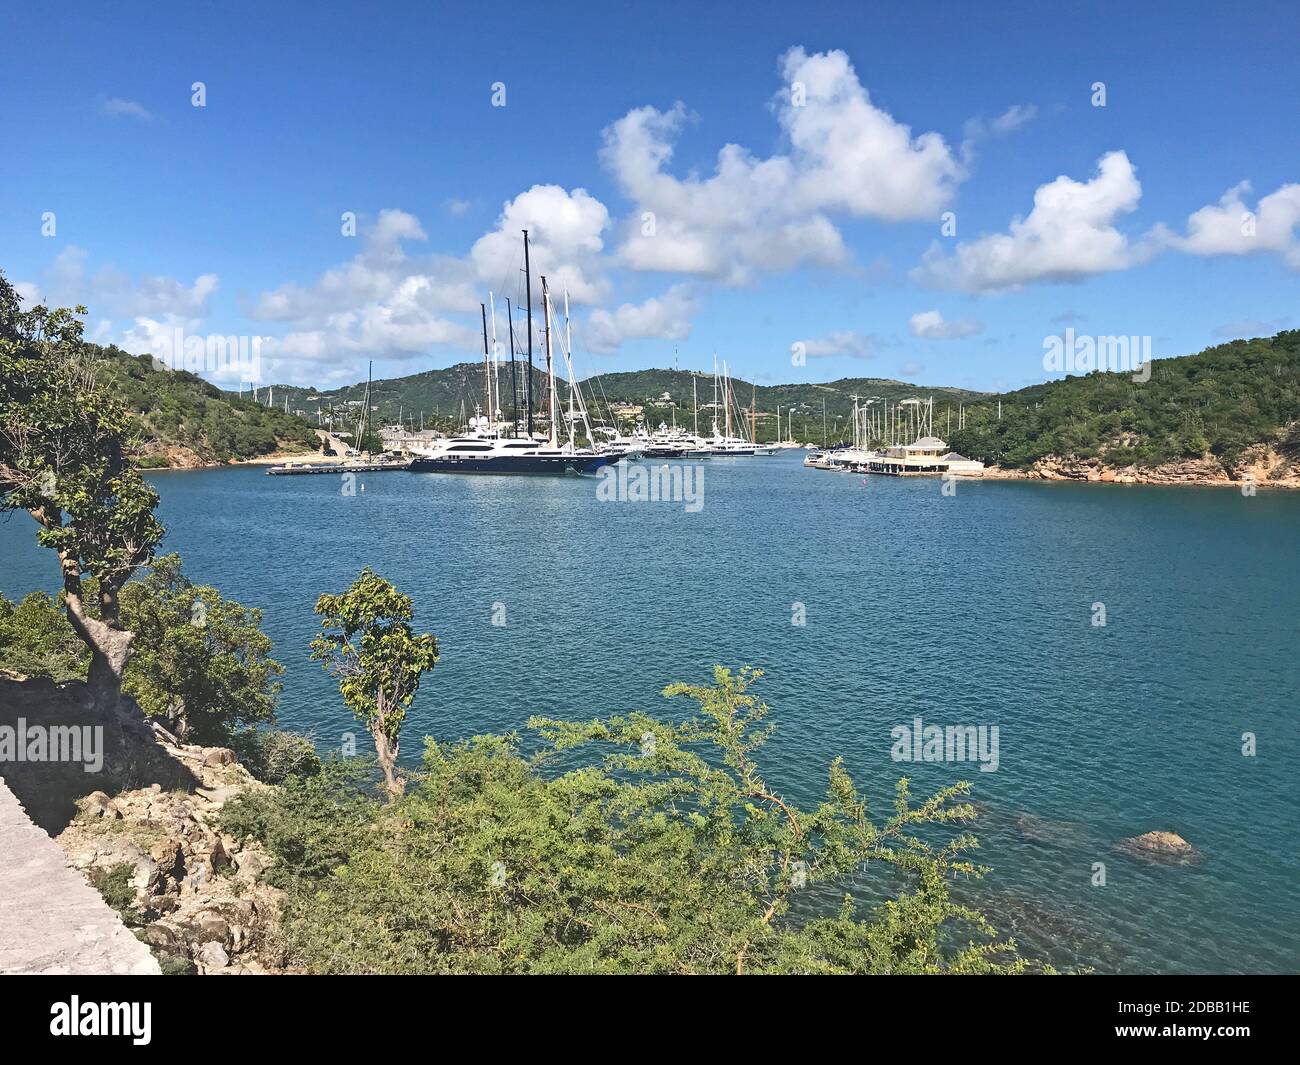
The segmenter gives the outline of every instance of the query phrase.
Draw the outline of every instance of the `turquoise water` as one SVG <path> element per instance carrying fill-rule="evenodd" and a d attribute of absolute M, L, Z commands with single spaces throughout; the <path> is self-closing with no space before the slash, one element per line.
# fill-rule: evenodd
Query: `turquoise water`
<path fill-rule="evenodd" d="M 661 706 L 659 691 L 669 680 L 707 681 L 714 663 L 759 665 L 778 731 L 765 751 L 768 783 L 806 802 L 822 788 L 827 763 L 839 753 L 877 811 L 886 811 L 897 776 L 911 775 L 915 792 L 970 778 L 983 811 L 976 828 L 990 876 L 967 890 L 1031 953 L 1108 972 L 1294 972 L 1300 969 L 1297 827 L 1300 560 L 1300 495 L 1154 487 L 964 481 L 946 498 L 937 480 L 870 479 L 805 469 L 793 455 L 705 463 L 704 508 L 687 514 L 680 503 L 597 503 L 595 479 L 544 480 L 373 473 L 356 496 L 342 496 L 337 477 L 268 478 L 257 467 L 157 474 L 169 550 L 181 551 L 189 575 L 265 612 L 265 624 L 287 669 L 280 721 L 332 746 L 352 726 L 328 678 L 306 656 L 317 594 L 344 589 L 367 562 L 415 598 L 420 625 L 440 636 L 443 657 L 407 718 L 405 752 L 415 757 L 422 733 L 445 739 L 520 727 L 531 713 L 580 717 Z M 931 724 L 999 726 L 999 769 L 981 773 L 975 764 L 893 762 L 891 729 L 918 716 Z M 35 547 L 30 520 L 0 520 L 0 591 L 11 596 L 56 583 L 52 554 Z M 1205 854 L 1199 865 L 1175 868 L 1145 866 L 1114 852 L 1115 840 L 1155 829 L 1176 830 Z M 1241 734 L 1256 733 L 1258 756 L 1242 757 Z M 1092 886 L 1094 862 L 1106 863 L 1106 887 Z M 1092 626 L 1093 603 L 1105 604 L 1106 627 Z M 803 604 L 807 624 L 793 625 L 794 604 Z M 492 625 L 495 604 L 504 605 L 505 626 Z"/>

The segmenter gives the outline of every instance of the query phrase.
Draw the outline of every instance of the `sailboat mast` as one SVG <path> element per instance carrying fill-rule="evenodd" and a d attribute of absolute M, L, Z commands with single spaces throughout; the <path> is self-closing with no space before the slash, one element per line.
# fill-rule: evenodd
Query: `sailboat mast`
<path fill-rule="evenodd" d="M 491 319 L 491 354 L 492 376 L 492 395 L 489 412 L 489 416 L 494 426 L 497 422 L 501 407 L 499 391 L 499 345 L 497 340 L 494 295 L 490 290 L 489 295 L 489 308 Z"/>
<path fill-rule="evenodd" d="M 693 433 L 698 440 L 698 407 L 697 384 L 697 378 L 694 372 L 692 372 L 693 400 Z"/>
<path fill-rule="evenodd" d="M 531 272 L 530 267 L 528 229 L 523 230 L 524 244 L 527 311 L 527 355 L 528 365 L 526 386 L 527 390 L 527 428 L 529 440 L 533 435 L 533 334 L 531 288 Z"/>
<path fill-rule="evenodd" d="M 515 342 L 513 327 L 513 314 L 510 299 L 507 298 L 508 329 L 510 349 L 510 360 L 512 395 L 512 437 L 517 435 L 519 426 L 518 403 L 518 392 L 516 375 Z"/>
<path fill-rule="evenodd" d="M 486 305 L 481 302 L 482 332 L 485 359 L 484 368 L 485 373 L 484 382 L 484 395 L 485 405 L 490 425 L 491 417 L 491 390 L 490 361 L 488 341 Z"/>
<path fill-rule="evenodd" d="M 565 348 L 566 367 L 569 380 L 569 409 L 570 435 L 575 448 L 577 447 L 574 402 L 578 386 L 572 356 L 570 309 L 569 293 L 566 286 L 564 294 Z M 582 417 L 584 428 L 589 444 L 594 444 L 585 403 L 579 391 L 577 397 L 578 411 Z"/>
<path fill-rule="evenodd" d="M 723 395 L 725 427 L 725 437 L 729 440 L 731 437 L 731 385 L 726 361 L 724 359 L 723 366 Z"/>
<path fill-rule="evenodd" d="M 547 280 L 544 274 L 541 278 L 543 295 L 544 329 L 544 340 L 546 360 L 548 389 L 549 443 L 552 448 L 558 447 L 556 424 L 557 412 L 556 408 L 555 379 L 552 348 L 551 309 Z"/>

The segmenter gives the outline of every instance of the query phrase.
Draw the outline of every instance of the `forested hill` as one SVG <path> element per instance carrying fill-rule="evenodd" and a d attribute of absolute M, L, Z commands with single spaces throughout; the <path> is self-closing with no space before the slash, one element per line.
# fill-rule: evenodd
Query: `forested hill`
<path fill-rule="evenodd" d="M 187 371 L 156 370 L 150 356 L 133 356 L 116 347 L 91 347 L 97 359 L 97 376 L 123 400 L 139 421 L 144 441 L 139 465 L 147 467 L 188 466 L 253 458 L 278 451 L 312 451 L 318 446 L 315 431 L 305 420 L 279 408 L 271 409 L 228 393 Z"/>
<path fill-rule="evenodd" d="M 1131 373 L 1098 372 L 1040 384 L 966 405 L 966 429 L 952 431 L 951 442 L 956 450 L 989 463 L 1024 469 L 1045 456 L 1099 460 L 1107 467 L 1151 467 L 1179 460 L 1212 457 L 1230 470 L 1250 446 L 1264 444 L 1293 460 L 1300 458 L 1300 330 L 1269 337 L 1235 341 L 1206 349 L 1195 355 L 1154 361 L 1149 382 L 1136 382 Z"/>
<path fill-rule="evenodd" d="M 986 394 L 953 388 L 922 386 L 894 380 L 874 378 L 848 378 L 822 383 L 798 383 L 754 386 L 748 381 L 738 377 L 732 380 L 736 403 L 748 411 L 752 401 L 760 412 L 775 413 L 779 405 L 783 415 L 795 411 L 794 428 L 796 435 L 821 437 L 823 404 L 828 424 L 844 426 L 853 407 L 853 395 L 895 402 L 908 397 L 935 396 L 935 404 L 969 402 Z M 384 423 L 425 419 L 427 424 L 445 427 L 459 423 L 463 414 L 473 414 L 476 404 L 483 404 L 484 371 L 482 362 L 469 362 L 413 375 L 375 381 L 371 383 L 372 418 Z M 598 419 L 607 418 L 609 404 L 620 403 L 643 407 L 646 420 L 652 424 L 675 419 L 682 425 L 689 425 L 693 403 L 693 386 L 702 409 L 713 402 L 713 375 L 682 370 L 648 369 L 595 375 L 582 380 L 582 388 Z M 270 390 L 278 404 L 287 397 L 290 408 L 321 412 L 355 410 L 365 394 L 365 380 L 345 387 L 321 390 L 276 384 Z M 545 372 L 534 365 L 534 401 L 539 411 L 545 406 Z M 501 368 L 499 378 L 505 414 L 509 415 L 510 373 L 508 364 Z M 523 361 L 516 365 L 516 377 L 522 403 L 527 377 Z M 760 425 L 760 437 L 771 438 L 775 432 L 774 421 L 766 435 Z M 558 388 L 562 401 L 567 395 L 567 386 Z M 701 430 L 707 432 L 710 426 L 701 418 Z"/>

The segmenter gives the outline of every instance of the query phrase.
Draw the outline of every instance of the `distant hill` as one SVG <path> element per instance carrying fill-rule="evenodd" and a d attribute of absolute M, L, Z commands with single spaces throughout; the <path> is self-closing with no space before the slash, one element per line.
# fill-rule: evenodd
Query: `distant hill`
<path fill-rule="evenodd" d="M 966 427 L 950 434 L 956 450 L 985 462 L 1024 469 L 1051 455 L 1074 460 L 1096 460 L 1104 467 L 1153 467 L 1185 460 L 1214 461 L 1230 474 L 1249 449 L 1273 452 L 1274 465 L 1300 460 L 1300 331 L 1286 331 L 1269 338 L 1235 341 L 1209 348 L 1198 354 L 1151 362 L 1151 380 L 1139 384 L 1130 373 L 1098 372 L 1057 380 L 981 400 L 966 407 Z"/>
<path fill-rule="evenodd" d="M 254 458 L 279 451 L 292 452 L 314 451 L 318 446 L 315 430 L 302 418 L 237 397 L 186 371 L 156 370 L 150 356 L 134 356 L 115 347 L 92 348 L 98 360 L 99 379 L 117 393 L 135 415 L 145 441 L 139 460 L 142 467 L 192 466 Z"/>
<path fill-rule="evenodd" d="M 1149 382 L 1135 382 L 1131 373 L 1092 372 L 998 394 L 872 378 L 845 378 L 830 382 L 756 385 L 739 378 L 733 381 L 736 402 L 748 413 L 751 401 L 757 406 L 759 440 L 776 439 L 775 411 L 793 415 L 793 436 L 801 441 L 822 442 L 824 403 L 827 441 L 846 440 L 854 396 L 894 403 L 911 397 L 934 398 L 934 429 L 960 452 L 994 465 L 1025 470 L 1050 456 L 1105 467 L 1153 467 L 1187 460 L 1219 465 L 1230 472 L 1248 449 L 1264 450 L 1275 462 L 1300 456 L 1300 331 L 1288 331 L 1271 338 L 1232 341 L 1194 355 L 1153 361 Z M 653 426 L 663 422 L 691 428 L 692 382 L 698 388 L 701 432 L 711 431 L 712 375 L 657 368 L 595 375 L 581 382 L 596 421 L 608 421 L 611 403 L 642 407 L 639 417 Z M 377 381 L 371 386 L 374 422 L 413 421 L 445 429 L 457 429 L 483 399 L 483 363 L 470 362 L 405 377 Z M 275 401 L 314 415 L 317 408 L 354 420 L 365 390 L 365 382 L 325 391 L 275 385 Z M 534 397 L 538 411 L 545 410 L 545 374 L 534 369 Z M 509 368 L 500 375 L 503 394 L 509 396 Z M 523 364 L 517 366 L 520 394 L 525 390 Z M 566 402 L 566 386 L 560 385 L 561 403 Z M 958 428 L 959 412 L 964 411 L 964 427 Z"/>
<path fill-rule="evenodd" d="M 801 439 L 822 439 L 823 403 L 830 438 L 835 440 L 837 421 L 841 435 L 851 413 L 855 393 L 863 400 L 874 397 L 892 402 L 909 397 L 935 397 L 936 413 L 944 403 L 958 404 L 982 398 L 987 394 L 952 388 L 923 386 L 881 378 L 847 378 L 825 383 L 798 383 L 754 386 L 744 379 L 734 378 L 733 387 L 736 402 L 748 413 L 752 400 L 759 414 L 759 440 L 776 438 L 775 413 L 780 406 L 783 426 L 792 410 L 795 436 Z M 480 361 L 371 383 L 372 419 L 380 423 L 412 422 L 448 429 L 456 427 L 484 401 L 484 368 Z M 595 420 L 610 421 L 610 404 L 628 404 L 643 407 L 642 417 L 652 425 L 674 421 L 685 428 L 691 427 L 693 381 L 698 392 L 701 431 L 707 433 L 711 428 L 712 376 L 684 370 L 650 369 L 594 375 L 580 382 Z M 335 428 L 340 428 L 340 419 L 355 420 L 367 385 L 362 381 L 339 389 L 321 390 L 276 384 L 269 391 L 278 407 L 287 398 L 290 409 L 335 414 Z M 537 411 L 545 410 L 545 372 L 534 367 L 534 401 Z M 510 377 L 508 365 L 500 373 L 503 406 L 509 415 Z M 526 371 L 521 362 L 516 368 L 522 418 Z M 567 403 L 567 385 L 559 384 L 560 403 Z"/>

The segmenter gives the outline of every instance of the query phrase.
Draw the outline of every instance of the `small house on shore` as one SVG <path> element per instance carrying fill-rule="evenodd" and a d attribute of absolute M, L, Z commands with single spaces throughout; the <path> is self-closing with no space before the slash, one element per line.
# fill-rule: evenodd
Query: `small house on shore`
<path fill-rule="evenodd" d="M 985 467 L 982 462 L 970 459 L 950 450 L 946 442 L 935 436 L 922 436 L 911 444 L 891 446 L 884 451 L 872 453 L 865 463 L 868 472 L 893 476 L 954 474 L 964 476 L 981 476 Z"/>

